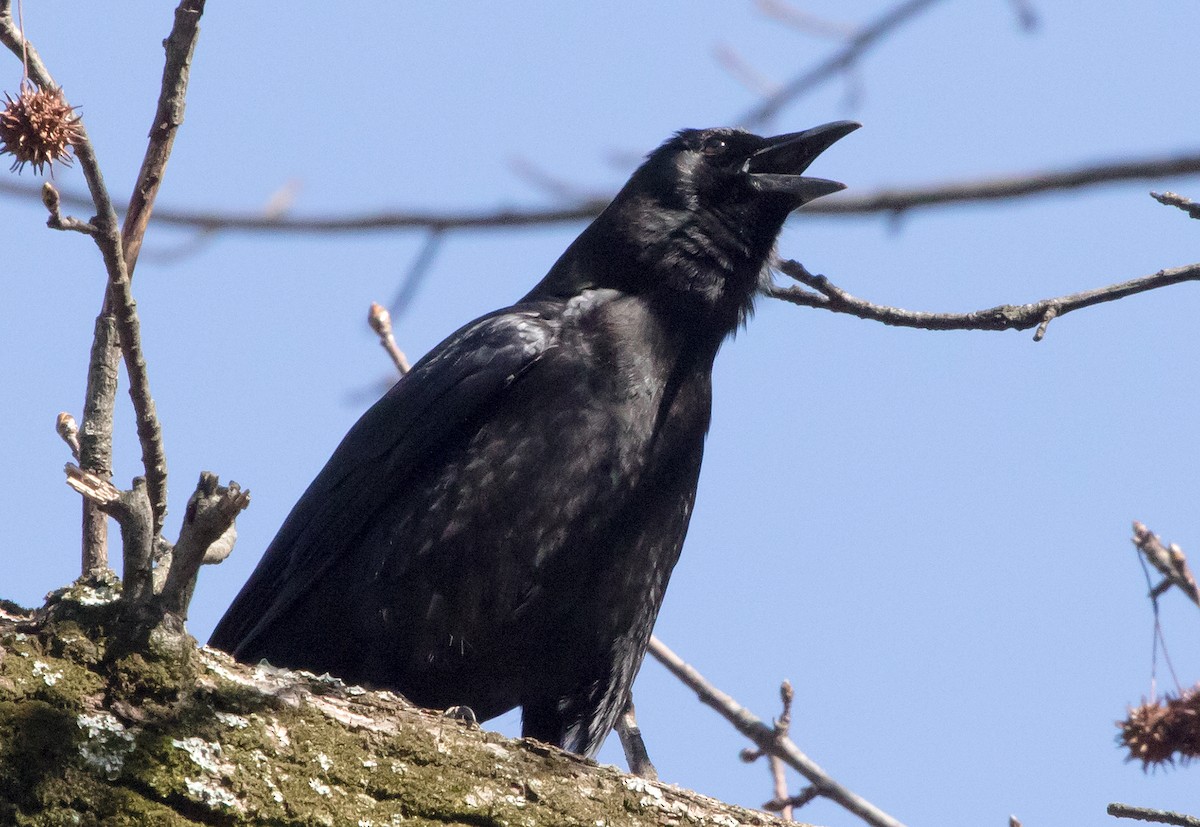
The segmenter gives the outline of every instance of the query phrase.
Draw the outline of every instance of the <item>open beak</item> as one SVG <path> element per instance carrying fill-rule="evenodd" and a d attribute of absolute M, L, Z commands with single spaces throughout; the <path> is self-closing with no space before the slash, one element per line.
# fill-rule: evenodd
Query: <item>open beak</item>
<path fill-rule="evenodd" d="M 803 131 L 768 138 L 766 145 L 748 158 L 743 169 L 760 192 L 787 195 L 798 207 L 815 199 L 844 189 L 846 185 L 835 181 L 801 175 L 821 153 L 838 140 L 862 126 L 855 121 L 835 121 Z"/>

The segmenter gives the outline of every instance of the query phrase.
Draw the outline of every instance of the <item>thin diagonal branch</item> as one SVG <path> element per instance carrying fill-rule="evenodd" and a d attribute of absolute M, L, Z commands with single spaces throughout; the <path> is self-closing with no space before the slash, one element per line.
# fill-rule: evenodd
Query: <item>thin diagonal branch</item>
<path fill-rule="evenodd" d="M 830 282 L 825 276 L 809 273 L 798 261 L 783 261 L 778 264 L 779 270 L 812 290 L 795 287 L 773 287 L 767 295 L 795 304 L 848 314 L 889 325 L 934 330 L 980 330 L 984 331 L 1021 330 L 1038 327 L 1042 335 L 1048 320 L 1076 310 L 1182 282 L 1200 280 L 1200 263 L 1162 270 L 1154 274 L 1104 287 L 1022 305 L 1004 305 L 967 313 L 936 313 L 913 311 L 875 304 L 853 296 Z"/>
<path fill-rule="evenodd" d="M 907 0 L 890 8 L 877 18 L 860 29 L 835 53 L 782 86 L 779 90 L 743 114 L 736 122 L 749 128 L 758 127 L 774 118 L 784 108 L 833 77 L 854 65 L 866 52 L 894 30 L 934 4 L 939 0 Z"/>
<path fill-rule="evenodd" d="M 403 279 L 391 306 L 398 318 L 406 313 L 411 305 L 426 277 L 430 272 L 444 240 L 445 233 L 440 230 L 431 230 L 427 236 Z"/>
<path fill-rule="evenodd" d="M 697 694 L 702 702 L 713 708 L 765 753 L 775 755 L 795 769 L 808 780 L 820 795 L 830 799 L 874 827 L 904 827 L 900 822 L 832 779 L 826 772 L 799 749 L 789 737 L 783 736 L 710 682 L 654 636 L 650 638 L 649 653 Z"/>
<path fill-rule="evenodd" d="M 132 277 L 162 179 L 178 129 L 183 123 L 190 67 L 199 33 L 199 21 L 204 10 L 205 0 L 183 0 L 175 10 L 175 23 L 164 45 L 166 55 L 159 98 L 145 156 L 125 214 L 122 230 L 122 238 L 127 270 Z"/>

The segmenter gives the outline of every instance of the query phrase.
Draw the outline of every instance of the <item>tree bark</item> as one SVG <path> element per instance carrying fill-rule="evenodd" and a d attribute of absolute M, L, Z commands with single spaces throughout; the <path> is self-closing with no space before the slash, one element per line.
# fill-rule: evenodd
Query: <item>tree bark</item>
<path fill-rule="evenodd" d="M 511 740 L 430 711 L 416 709 L 394 693 L 367 691 L 328 677 L 237 663 L 223 653 L 195 646 L 193 640 L 153 640 L 141 650 L 120 641 L 119 580 L 108 576 L 53 593 L 46 607 L 34 613 L 0 601 L 0 822 L 8 824 L 327 825 L 453 824 L 472 825 L 763 825 L 785 824 L 767 814 L 739 808 L 666 784 L 652 783 L 530 740 Z"/>

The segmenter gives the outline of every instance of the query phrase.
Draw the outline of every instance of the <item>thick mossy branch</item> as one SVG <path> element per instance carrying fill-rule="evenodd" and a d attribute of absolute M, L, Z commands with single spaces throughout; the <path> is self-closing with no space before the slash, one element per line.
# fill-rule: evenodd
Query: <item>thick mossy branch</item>
<path fill-rule="evenodd" d="M 185 654 L 169 646 L 133 650 L 110 632 L 120 621 L 120 584 L 114 578 L 80 584 L 59 592 L 36 614 L 0 606 L 0 824 L 329 825 L 354 824 L 571 825 L 783 825 L 769 815 L 730 806 L 690 792 L 642 780 L 529 740 L 509 740 L 432 712 L 417 710 L 394 694 L 349 687 L 329 677 L 237 664 L 225 655 L 205 648 Z"/>

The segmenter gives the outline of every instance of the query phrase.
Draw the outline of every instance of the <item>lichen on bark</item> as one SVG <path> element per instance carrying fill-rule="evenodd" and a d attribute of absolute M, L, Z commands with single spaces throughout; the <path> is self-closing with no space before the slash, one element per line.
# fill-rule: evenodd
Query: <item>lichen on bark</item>
<path fill-rule="evenodd" d="M 41 827 L 53 825 L 555 825 L 772 825 L 784 822 L 666 785 L 648 782 L 529 740 L 512 740 L 411 705 L 394 693 L 365 691 L 329 677 L 236 663 L 227 656 L 171 634 L 134 645 L 121 633 L 120 582 L 108 575 L 55 592 L 37 613 L 0 603 L 0 823 Z"/>

